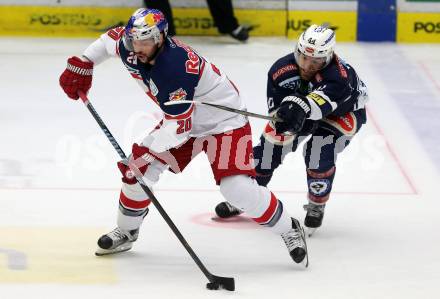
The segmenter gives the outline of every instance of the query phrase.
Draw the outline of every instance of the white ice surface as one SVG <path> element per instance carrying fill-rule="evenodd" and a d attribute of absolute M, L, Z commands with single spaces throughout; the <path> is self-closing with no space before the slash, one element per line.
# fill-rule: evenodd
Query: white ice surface
<path fill-rule="evenodd" d="M 421 75 L 418 83 L 400 87 L 417 100 L 419 82 L 427 85 L 434 99 L 440 101 L 439 45 L 354 44 L 338 44 L 337 52 L 357 69 L 369 88 L 371 99 L 368 109 L 369 121 L 340 158 L 332 196 L 327 208 L 323 227 L 309 240 L 310 267 L 305 271 L 291 261 L 281 239 L 243 217 L 233 222 L 221 223 L 211 221 L 214 206 L 222 200 L 213 179 L 207 158 L 200 154 L 181 175 L 164 174 L 156 189 L 157 197 L 209 270 L 217 275 L 236 277 L 236 293 L 206 291 L 206 280 L 154 208 L 145 220 L 140 237 L 132 251 L 114 257 L 98 258 L 93 255 L 97 238 L 115 226 L 120 175 L 114 163 L 119 158 L 82 103 L 67 99 L 58 84 L 58 76 L 64 70 L 67 56 L 80 54 L 91 41 L 75 39 L 0 39 L 0 298 L 163 298 L 345 298 L 435 298 L 440 290 L 439 177 L 438 170 L 421 144 L 425 136 L 416 136 L 414 127 L 399 109 L 399 101 L 381 79 L 384 69 L 400 81 L 407 73 L 399 71 L 399 65 L 412 63 Z M 123 148 L 128 152 L 132 143 L 155 124 L 160 115 L 124 69 L 119 59 L 106 61 L 96 68 L 89 98 Z M 276 59 L 292 50 L 294 42 L 282 39 L 253 38 L 246 44 L 231 43 L 225 38 L 182 38 L 212 61 L 236 83 L 250 111 L 265 113 L 266 71 Z M 306 188 L 305 172 L 301 151 L 290 155 L 276 173 L 270 186 L 294 217 L 303 219 Z M 265 123 L 252 118 L 253 135 L 256 142 Z M 399 51 L 404 62 L 379 54 Z M 439 119 L 427 119 L 419 126 L 428 126 Z"/>

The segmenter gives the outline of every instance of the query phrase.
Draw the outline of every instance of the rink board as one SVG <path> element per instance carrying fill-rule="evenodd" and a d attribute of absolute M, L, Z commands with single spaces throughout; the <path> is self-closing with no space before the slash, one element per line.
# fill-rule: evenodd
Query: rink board
<path fill-rule="evenodd" d="M 0 35 L 7 36 L 69 37 L 96 37 L 111 27 L 125 24 L 135 7 L 82 7 L 0 6 L 0 14 L 5 17 L 0 18 Z M 314 23 L 329 23 L 331 27 L 336 29 L 338 41 L 354 41 L 356 37 L 356 12 L 346 11 L 342 12 L 330 11 L 326 12 L 316 11 L 259 10 L 255 9 L 236 9 L 235 13 L 240 23 L 254 26 L 252 36 L 287 36 L 291 38 L 296 38 L 308 26 Z M 176 29 L 179 35 L 220 35 L 207 8 L 173 8 Z"/>
<path fill-rule="evenodd" d="M 332 11 L 289 11 L 288 21 L 287 25 L 288 29 L 288 37 L 295 39 L 312 24 L 321 24 L 328 23 L 330 27 L 335 30 L 337 39 L 339 41 L 350 42 L 356 40 L 357 22 L 357 13 L 350 11 L 338 11 L 340 12 Z"/>
<path fill-rule="evenodd" d="M 402 12 L 398 14 L 397 23 L 398 21 L 397 32 L 397 42 L 425 43 L 440 43 L 440 13 L 410 13 Z"/>
<path fill-rule="evenodd" d="M 112 27 L 125 24 L 129 17 L 136 8 L 128 6 L 121 7 L 101 6 L 34 6 L 30 5 L 20 6 L 11 5 L 9 6 L 0 6 L 0 36 L 70 37 L 95 37 Z M 263 9 L 259 8 L 245 9 L 240 7 L 235 9 L 235 13 L 240 23 L 254 26 L 251 36 L 285 36 L 294 39 L 311 24 L 329 23 L 332 28 L 336 29 L 338 41 L 356 41 L 358 22 L 358 14 L 356 10 L 340 11 L 324 11 L 302 10 L 288 10 L 276 8 L 272 9 Z M 397 29 L 396 42 L 420 43 L 440 43 L 440 12 L 419 12 L 397 11 Z M 173 7 L 175 25 L 179 35 L 210 35 L 215 36 L 219 34 L 207 7 Z"/>
<path fill-rule="evenodd" d="M 14 6 L 4 6 L 0 8 L 0 13 L 3 17 L 0 21 L 0 35 L 9 36 L 30 36 L 53 37 L 96 37 L 112 26 L 125 24 L 132 13 L 137 8 L 93 7 L 68 7 Z M 258 36 L 283 36 L 286 32 L 285 20 L 287 12 L 278 10 L 239 10 L 235 12 L 242 23 L 253 25 L 255 29 L 252 34 Z M 177 8 L 173 10 L 175 18 L 175 23 L 178 33 L 184 35 L 219 35 L 208 10 L 201 8 Z"/>

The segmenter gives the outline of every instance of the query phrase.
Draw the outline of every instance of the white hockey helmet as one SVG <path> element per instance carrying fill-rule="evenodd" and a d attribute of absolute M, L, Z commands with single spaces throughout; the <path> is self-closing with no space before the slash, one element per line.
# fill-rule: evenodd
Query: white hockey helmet
<path fill-rule="evenodd" d="M 129 49 L 133 49 L 132 44 L 132 40 L 140 40 L 153 39 L 157 45 L 160 41 L 160 35 L 163 31 L 165 37 L 167 36 L 168 30 L 168 23 L 162 12 L 160 10 L 154 9 L 141 8 L 136 10 L 130 18 L 125 28 L 123 40 L 125 46 Z"/>
<path fill-rule="evenodd" d="M 320 26 L 313 24 L 302 33 L 299 38 L 294 51 L 295 59 L 299 62 L 299 55 L 302 54 L 306 56 L 318 58 L 325 58 L 325 62 L 323 67 L 327 66 L 330 62 L 333 57 L 335 44 L 336 44 L 335 32 L 331 29 L 324 25 Z"/>

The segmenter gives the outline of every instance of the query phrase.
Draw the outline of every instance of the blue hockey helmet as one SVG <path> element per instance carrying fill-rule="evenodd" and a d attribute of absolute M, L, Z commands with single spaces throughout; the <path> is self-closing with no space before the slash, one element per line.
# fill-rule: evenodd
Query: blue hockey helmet
<path fill-rule="evenodd" d="M 167 36 L 168 30 L 168 23 L 164 15 L 161 11 L 156 9 L 140 8 L 133 13 L 125 27 L 125 30 L 123 40 L 124 44 L 128 49 L 132 49 L 132 40 L 140 40 L 153 39 L 156 44 L 158 44 L 160 40 L 160 35 L 163 31 L 165 37 Z"/>

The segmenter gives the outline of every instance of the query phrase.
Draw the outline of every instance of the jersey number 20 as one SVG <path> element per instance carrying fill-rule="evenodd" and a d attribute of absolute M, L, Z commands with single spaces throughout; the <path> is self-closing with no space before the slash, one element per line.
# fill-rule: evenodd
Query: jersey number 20
<path fill-rule="evenodd" d="M 191 118 L 188 118 L 184 120 L 179 120 L 177 121 L 178 127 L 176 132 L 177 134 L 181 134 L 183 133 L 191 130 L 192 126 Z"/>

